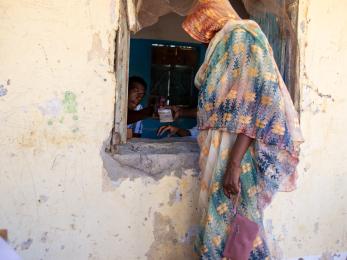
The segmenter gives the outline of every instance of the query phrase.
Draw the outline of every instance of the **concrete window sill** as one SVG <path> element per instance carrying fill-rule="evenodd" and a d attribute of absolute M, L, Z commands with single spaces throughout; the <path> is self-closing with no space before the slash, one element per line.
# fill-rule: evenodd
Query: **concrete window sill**
<path fill-rule="evenodd" d="M 128 178 L 132 179 L 146 176 L 158 180 L 164 176 L 173 174 L 179 177 L 181 177 L 184 172 L 190 169 L 197 173 L 198 169 L 199 148 L 197 142 L 192 138 L 189 137 L 185 138 L 169 138 L 157 140 L 147 139 L 131 139 L 127 144 L 118 146 L 118 150 L 116 154 L 104 153 L 104 166 L 107 171 L 109 176 L 112 181 L 118 181 L 122 179 Z"/>

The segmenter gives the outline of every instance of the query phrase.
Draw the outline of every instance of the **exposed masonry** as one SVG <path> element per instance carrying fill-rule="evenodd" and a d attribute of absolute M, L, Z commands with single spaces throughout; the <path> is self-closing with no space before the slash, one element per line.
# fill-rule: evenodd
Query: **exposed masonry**
<path fill-rule="evenodd" d="M 191 228 L 189 232 L 193 234 L 185 234 L 192 237 L 185 239 L 180 238 L 178 231 L 173 220 L 168 216 L 163 215 L 159 212 L 154 212 L 154 220 L 153 218 L 154 225 L 153 232 L 154 240 L 146 254 L 147 260 L 167 260 L 188 259 L 192 260 L 197 259 L 194 255 L 192 250 L 193 246 L 193 237 L 195 238 L 196 233 L 197 229 L 196 227 Z"/>
<path fill-rule="evenodd" d="M 132 180 L 136 178 L 149 177 L 155 180 L 159 180 L 165 176 L 172 175 L 180 177 L 184 174 L 184 172 L 191 169 L 197 171 L 198 167 L 199 149 L 198 145 L 195 140 L 188 138 L 171 138 L 169 139 L 156 140 L 144 139 L 134 139 L 124 145 L 119 145 L 117 148 L 117 152 L 113 154 L 104 151 L 106 146 L 103 147 L 101 154 L 105 168 L 111 181 L 118 182 L 124 179 L 130 179 Z"/>

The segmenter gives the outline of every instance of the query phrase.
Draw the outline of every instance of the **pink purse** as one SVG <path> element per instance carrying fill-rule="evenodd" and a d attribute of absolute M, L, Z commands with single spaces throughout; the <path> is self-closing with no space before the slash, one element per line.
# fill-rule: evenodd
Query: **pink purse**
<path fill-rule="evenodd" d="M 240 195 L 239 193 L 234 206 L 234 213 L 235 217 L 231 220 L 230 229 L 231 231 L 227 239 L 225 247 L 223 252 L 223 256 L 231 260 L 248 260 L 251 252 L 253 248 L 253 243 L 257 236 L 259 231 L 258 225 L 254 222 L 243 216 L 237 213 L 237 209 Z"/>

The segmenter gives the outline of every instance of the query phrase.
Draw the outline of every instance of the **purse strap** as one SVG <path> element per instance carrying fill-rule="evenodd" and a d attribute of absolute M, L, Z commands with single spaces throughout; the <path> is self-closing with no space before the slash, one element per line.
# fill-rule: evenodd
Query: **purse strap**
<path fill-rule="evenodd" d="M 240 186 L 240 190 L 238 194 L 237 195 L 235 202 L 233 206 L 233 212 L 235 216 L 237 213 L 237 209 L 239 205 L 239 202 L 241 194 L 241 188 Z"/>

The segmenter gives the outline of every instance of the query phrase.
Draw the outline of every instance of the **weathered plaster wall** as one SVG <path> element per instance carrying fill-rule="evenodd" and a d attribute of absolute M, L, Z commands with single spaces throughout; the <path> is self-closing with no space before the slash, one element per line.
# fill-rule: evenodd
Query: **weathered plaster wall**
<path fill-rule="evenodd" d="M 25 259 L 190 259 L 190 242 L 195 230 L 194 207 L 198 188 L 195 169 L 185 169 L 182 177 L 168 174 L 159 179 L 145 177 L 113 183 L 109 179 L 104 169 L 100 151 L 112 127 L 115 79 L 112 70 L 113 42 L 118 0 L 51 0 L 1 0 L 0 5 L 0 166 L 0 227 L 9 229 L 10 242 Z M 344 112 L 347 108 L 343 81 L 346 77 L 347 43 L 347 17 L 344 13 L 345 0 L 325 1 L 302 1 L 300 26 L 302 41 L 308 44 L 302 50 L 302 61 L 305 65 L 302 71 L 302 122 L 306 139 L 300 168 L 301 176 L 298 190 L 293 193 L 279 195 L 266 213 L 267 228 L 273 231 L 270 241 L 275 239 L 273 251 L 280 259 L 318 255 L 332 260 L 330 252 L 347 252 L 346 215 L 347 209 L 345 164 L 347 151 L 343 145 L 346 122 Z"/>
<path fill-rule="evenodd" d="M 268 238 L 277 240 L 274 244 L 283 249 L 276 252 L 280 259 L 304 257 L 305 259 L 346 259 L 346 253 L 339 258 L 333 258 L 334 253 L 347 251 L 347 168 L 345 164 L 347 160 L 347 148 L 345 138 L 345 134 L 347 126 L 347 92 L 345 80 L 347 76 L 347 17 L 345 13 L 347 6 L 347 0 L 340 0 L 318 1 L 312 0 L 310 1 L 301 1 L 300 12 L 299 31 L 302 45 L 301 52 L 301 121 L 306 141 L 303 147 L 300 170 L 301 175 L 297 192 L 286 194 L 281 194 L 277 197 L 266 215 L 268 229 L 273 231 L 273 235 Z M 309 258 L 303 256 L 318 256 Z"/>
<path fill-rule="evenodd" d="M 114 0 L 91 1 L 87 0 L 72 1 L 68 0 L 1 0 L 0 5 L 0 153 L 0 227 L 9 229 L 10 242 L 24 259 L 144 259 L 146 254 L 155 255 L 155 248 L 163 248 L 162 253 L 170 242 L 181 255 L 189 248 L 186 244 L 189 239 L 185 234 L 190 224 L 190 214 L 179 217 L 179 212 L 186 212 L 191 199 L 180 202 L 195 185 L 194 171 L 186 171 L 181 179 L 168 175 L 159 182 L 144 178 L 133 181 L 124 181 L 115 188 L 105 176 L 100 151 L 112 127 L 115 90 L 114 74 L 112 73 L 113 43 L 118 1 Z M 168 229 L 174 226 L 175 230 L 168 235 Z M 162 241 L 168 236 L 175 239 Z M 154 221 L 158 222 L 154 231 L 153 226 Z"/>

